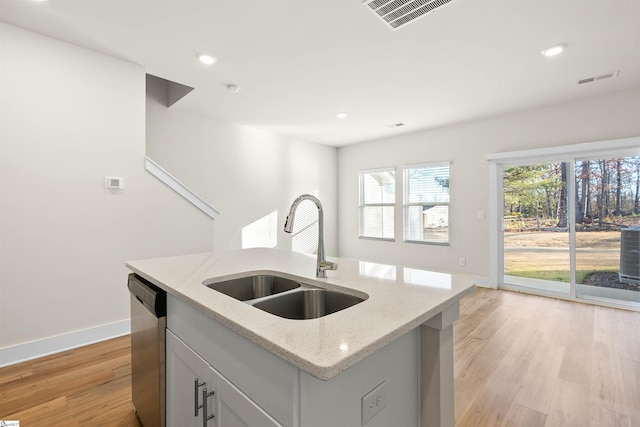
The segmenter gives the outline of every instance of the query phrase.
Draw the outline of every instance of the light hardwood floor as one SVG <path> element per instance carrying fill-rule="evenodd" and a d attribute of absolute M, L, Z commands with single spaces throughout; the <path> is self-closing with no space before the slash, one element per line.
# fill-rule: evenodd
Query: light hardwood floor
<path fill-rule="evenodd" d="M 20 427 L 89 426 L 108 426 L 141 427 L 131 403 L 131 377 L 130 336 L 123 337 L 68 351 L 0 369 L 0 420 L 20 420 Z"/>
<path fill-rule="evenodd" d="M 458 427 L 507 426 L 546 426 L 579 427 L 640 426 L 640 313 L 505 291 L 478 289 L 473 295 L 461 301 L 461 317 L 454 327 L 455 412 Z"/>
<path fill-rule="evenodd" d="M 479 289 L 461 302 L 461 317 L 454 326 L 455 392 L 456 427 L 511 426 L 525 427 L 546 426 L 640 426 L 640 313 L 503 291 Z M 0 419 L 19 419 L 22 427 L 57 426 L 107 426 L 140 427 L 131 403 L 129 336 L 0 369 Z"/>

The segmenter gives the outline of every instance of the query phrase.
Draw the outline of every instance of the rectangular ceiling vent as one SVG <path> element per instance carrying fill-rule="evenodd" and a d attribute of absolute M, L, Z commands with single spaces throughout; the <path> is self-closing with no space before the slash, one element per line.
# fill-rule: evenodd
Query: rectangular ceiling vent
<path fill-rule="evenodd" d="M 451 2 L 453 0 L 362 0 L 364 4 L 390 28 L 396 30 L 402 27 Z"/>
<path fill-rule="evenodd" d="M 582 79 L 577 82 L 579 85 L 582 84 L 590 83 L 596 81 L 607 79 L 615 77 L 618 77 L 619 73 L 619 70 L 616 70 L 616 71 L 596 76 L 592 76 L 587 78 Z"/>

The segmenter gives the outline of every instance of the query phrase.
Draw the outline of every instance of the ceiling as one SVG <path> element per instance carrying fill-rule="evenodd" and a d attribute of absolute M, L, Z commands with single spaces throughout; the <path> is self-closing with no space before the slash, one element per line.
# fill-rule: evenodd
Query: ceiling
<path fill-rule="evenodd" d="M 196 88 L 171 108 L 185 109 L 229 121 L 258 127 L 328 145 L 338 146 L 425 129 L 640 87 L 640 49 L 639 0 L 456 0 L 393 32 L 359 0 L 47 0 L 0 0 L 0 21 L 21 27 L 141 65 L 148 73 Z M 547 58 L 540 54 L 541 49 L 556 43 L 567 43 L 567 50 L 557 57 Z M 578 80 L 619 70 L 619 77 L 578 85 Z M 197 53 L 208 52 L 219 58 L 215 65 L 206 66 L 198 62 Z M 225 88 L 231 82 L 242 89 L 234 94 Z M 336 112 L 348 112 L 346 119 L 337 119 Z M 399 122 L 404 126 L 388 127 Z"/>

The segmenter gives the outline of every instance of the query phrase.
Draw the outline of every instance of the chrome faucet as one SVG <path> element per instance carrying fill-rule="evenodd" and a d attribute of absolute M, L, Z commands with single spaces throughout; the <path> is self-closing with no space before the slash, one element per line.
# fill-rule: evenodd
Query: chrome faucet
<path fill-rule="evenodd" d="M 325 261 L 323 231 L 323 209 L 320 201 L 315 196 L 307 194 L 303 194 L 295 199 L 290 209 L 289 214 L 286 219 L 284 227 L 284 231 L 288 233 L 292 232 L 295 214 L 296 209 L 301 202 L 305 200 L 310 200 L 317 206 L 318 210 L 319 231 L 317 255 L 316 273 L 316 277 L 321 278 L 327 278 L 326 270 L 335 270 L 339 267 L 336 263 Z"/>

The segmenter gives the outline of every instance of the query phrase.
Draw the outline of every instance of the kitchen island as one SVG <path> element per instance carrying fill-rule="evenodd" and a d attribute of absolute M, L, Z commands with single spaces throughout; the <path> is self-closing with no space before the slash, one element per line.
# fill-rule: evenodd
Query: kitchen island
<path fill-rule="evenodd" d="M 459 299 L 475 290 L 474 281 L 467 276 L 434 272 L 347 259 L 333 259 L 340 267 L 321 280 L 315 277 L 315 258 L 297 253 L 270 249 L 249 249 L 216 254 L 210 253 L 128 262 L 129 269 L 168 292 L 167 345 L 167 425 L 189 425 L 183 417 L 188 415 L 200 425 L 313 427 L 332 426 L 453 426 L 453 358 L 452 325 L 459 315 Z M 364 302 L 317 319 L 297 320 L 281 318 L 209 288 L 205 284 L 258 274 L 275 275 L 301 281 L 307 284 L 360 297 Z M 212 368 L 214 375 L 208 377 L 209 387 L 197 385 L 207 374 L 198 374 L 194 364 Z M 207 398 L 214 386 L 221 391 Z M 211 401 L 211 407 L 198 411 L 197 406 L 206 406 Z M 181 346 L 188 352 L 172 351 Z"/>

